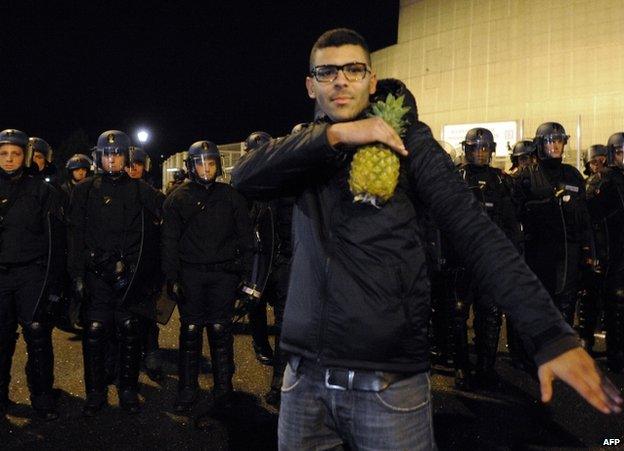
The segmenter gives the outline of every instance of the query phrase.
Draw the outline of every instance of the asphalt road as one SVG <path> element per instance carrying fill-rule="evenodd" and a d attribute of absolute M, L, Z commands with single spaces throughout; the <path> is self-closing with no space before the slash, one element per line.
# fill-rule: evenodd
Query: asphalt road
<path fill-rule="evenodd" d="M 0 422 L 0 449 L 108 449 L 240 449 L 267 450 L 276 448 L 277 411 L 264 402 L 263 395 L 268 388 L 271 375 L 270 369 L 257 363 L 252 350 L 250 336 L 242 334 L 236 336 L 235 408 L 230 416 L 213 421 L 202 431 L 194 427 L 194 417 L 209 407 L 209 392 L 212 382 L 210 372 L 200 375 L 202 398 L 190 416 L 176 415 L 172 410 L 176 387 L 176 353 L 179 322 L 176 315 L 168 325 L 161 328 L 161 344 L 165 360 L 166 378 L 160 386 L 141 374 L 140 381 L 144 407 L 140 415 L 130 416 L 118 408 L 115 389 L 109 391 L 110 406 L 96 418 L 85 418 L 80 414 L 84 397 L 81 347 L 80 338 L 58 330 L 54 331 L 55 361 L 55 386 L 60 392 L 59 405 L 60 419 L 46 424 L 32 415 L 24 373 L 25 347 L 22 338 L 18 343 L 12 372 L 11 399 L 17 403 Z M 529 375 L 509 366 L 502 342 L 498 370 L 503 380 L 503 388 L 496 392 L 460 392 L 454 389 L 450 372 L 438 369 L 433 377 L 434 423 L 437 443 L 441 450 L 476 449 L 574 449 L 601 448 L 605 439 L 617 438 L 624 444 L 624 415 L 606 416 L 593 410 L 569 388 L 558 384 L 555 390 L 555 399 L 548 407 L 539 403 L 539 388 Z M 620 389 L 624 389 L 624 375 L 609 375 Z M 208 356 L 208 346 L 204 343 L 204 355 Z M 599 339 L 598 352 L 605 345 Z M 603 366 L 604 362 L 599 353 L 598 361 Z"/>

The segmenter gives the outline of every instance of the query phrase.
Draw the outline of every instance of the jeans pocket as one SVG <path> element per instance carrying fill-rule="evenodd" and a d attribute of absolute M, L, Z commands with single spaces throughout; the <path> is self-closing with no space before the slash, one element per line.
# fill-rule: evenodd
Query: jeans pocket
<path fill-rule="evenodd" d="M 295 389 L 300 383 L 303 378 L 301 374 L 297 374 L 291 367 L 289 363 L 285 368 L 281 390 L 282 393 L 286 393 L 291 391 Z"/>
<path fill-rule="evenodd" d="M 393 384 L 386 389 L 375 394 L 375 399 L 384 407 L 396 412 L 411 412 L 427 406 L 430 401 L 430 381 L 428 373 L 422 373 L 417 375 L 404 379 Z"/>

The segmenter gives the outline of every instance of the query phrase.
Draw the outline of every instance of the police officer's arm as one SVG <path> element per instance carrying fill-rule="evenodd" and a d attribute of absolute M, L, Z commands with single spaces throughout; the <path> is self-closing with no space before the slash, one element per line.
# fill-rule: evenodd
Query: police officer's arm
<path fill-rule="evenodd" d="M 165 197 L 161 191 L 157 190 L 144 181 L 142 180 L 138 180 L 142 205 L 153 215 L 160 220 L 162 218 L 162 214 L 163 204 Z"/>
<path fill-rule="evenodd" d="M 237 246 L 241 256 L 241 261 L 243 269 L 243 278 L 246 282 L 250 280 L 253 254 L 254 250 L 253 229 L 252 221 L 249 215 L 248 205 L 246 199 L 240 194 L 232 189 L 232 198 L 233 214 L 235 226 L 235 232 L 237 239 Z"/>
<path fill-rule="evenodd" d="M 87 198 L 92 179 L 89 178 L 76 185 L 71 195 L 67 217 L 68 271 L 72 279 L 84 277 L 85 269 L 85 238 Z"/>
<path fill-rule="evenodd" d="M 285 137 L 272 140 L 251 151 L 240 159 L 232 172 L 232 185 L 244 196 L 251 199 L 267 199 L 294 196 L 311 184 L 333 163 L 339 164 L 344 160 L 346 147 L 375 142 L 385 143 L 399 152 L 404 151 L 402 142 L 394 130 L 378 117 L 336 124 L 314 123 L 302 131 Z"/>
<path fill-rule="evenodd" d="M 64 205 L 63 193 L 59 190 L 55 189 L 50 185 L 46 185 L 46 203 L 45 210 L 49 219 L 49 230 L 45 233 L 49 235 L 49 240 L 51 247 L 50 251 L 49 286 L 52 294 L 60 294 L 62 279 L 66 265 L 67 230 L 66 232 L 63 203 Z M 46 230 L 48 228 L 46 223 Z"/>
<path fill-rule="evenodd" d="M 162 215 L 163 219 L 161 230 L 161 251 L 162 269 L 166 277 L 167 281 L 178 281 L 180 276 L 179 242 L 181 238 L 183 225 L 182 218 L 178 210 L 176 203 L 176 191 L 167 197 L 163 205 Z"/>
<path fill-rule="evenodd" d="M 538 280 L 500 229 L 491 222 L 454 169 L 450 159 L 434 140 L 426 124 L 418 123 L 408 130 L 407 144 L 410 181 L 417 195 L 425 205 L 429 206 L 436 223 L 449 238 L 455 249 L 467 265 L 480 288 L 491 295 L 509 316 L 517 330 L 521 331 L 525 347 L 533 356 L 539 367 L 544 401 L 549 400 L 550 384 L 554 377 L 559 377 L 576 389 L 593 406 L 606 413 L 617 411 L 617 395 L 609 383 L 602 379 L 590 357 L 579 347 L 578 338 L 570 326 L 566 324 L 547 293 Z"/>

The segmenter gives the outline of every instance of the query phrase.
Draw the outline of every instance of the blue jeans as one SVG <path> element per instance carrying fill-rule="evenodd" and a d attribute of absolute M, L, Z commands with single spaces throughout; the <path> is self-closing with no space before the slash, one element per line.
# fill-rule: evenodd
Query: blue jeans
<path fill-rule="evenodd" d="M 341 448 L 346 442 L 352 450 L 427 450 L 436 449 L 433 430 L 429 373 L 423 373 L 401 380 L 380 392 L 332 389 L 326 387 L 323 379 L 296 373 L 289 363 L 284 373 L 278 429 L 279 450 L 315 450 Z"/>

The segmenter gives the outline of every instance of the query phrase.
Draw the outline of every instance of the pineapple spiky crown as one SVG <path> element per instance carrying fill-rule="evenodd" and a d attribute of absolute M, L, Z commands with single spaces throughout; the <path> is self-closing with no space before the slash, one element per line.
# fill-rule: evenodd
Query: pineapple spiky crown
<path fill-rule="evenodd" d="M 371 111 L 368 115 L 370 117 L 380 117 L 392 127 L 396 131 L 399 136 L 403 137 L 406 131 L 408 124 L 408 120 L 404 117 L 409 110 L 409 107 L 404 106 L 404 95 L 396 97 L 391 93 L 389 93 L 384 101 L 380 100 L 372 104 Z"/>

